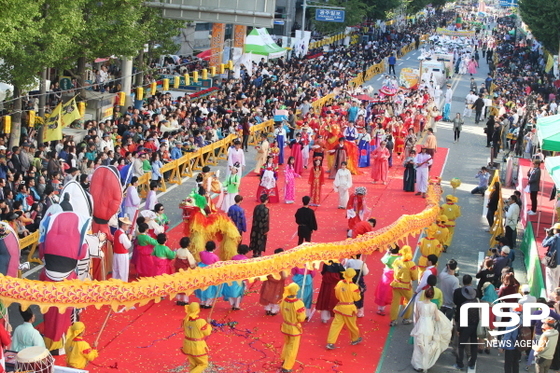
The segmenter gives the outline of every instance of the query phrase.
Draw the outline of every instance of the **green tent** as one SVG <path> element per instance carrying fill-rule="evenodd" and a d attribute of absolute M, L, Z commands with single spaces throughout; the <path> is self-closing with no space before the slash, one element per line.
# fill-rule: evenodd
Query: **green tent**
<path fill-rule="evenodd" d="M 244 49 L 244 53 L 250 53 L 265 56 L 269 59 L 280 58 L 286 54 L 286 49 L 279 46 L 275 43 L 265 28 L 254 28 L 251 32 L 246 38 Z"/>
<path fill-rule="evenodd" d="M 557 157 L 549 157 L 545 158 L 545 168 L 553 180 L 557 189 L 560 189 L 560 156 L 555 156 Z"/>
<path fill-rule="evenodd" d="M 542 150 L 555 151 L 560 151 L 560 115 L 554 115 L 541 118 L 537 119 L 537 134 L 540 144 Z"/>

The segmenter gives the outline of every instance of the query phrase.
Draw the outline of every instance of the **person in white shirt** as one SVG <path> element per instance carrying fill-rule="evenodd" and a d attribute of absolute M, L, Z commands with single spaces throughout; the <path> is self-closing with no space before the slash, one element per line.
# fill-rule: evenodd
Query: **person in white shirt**
<path fill-rule="evenodd" d="M 356 275 L 353 279 L 353 282 L 357 284 L 360 290 L 361 296 L 360 300 L 355 302 L 357 309 L 357 318 L 364 318 L 364 294 L 366 290 L 365 282 L 363 277 L 369 274 L 369 269 L 367 265 L 361 258 L 361 253 L 352 258 L 347 260 L 341 264 L 347 269 L 351 268 L 356 271 Z"/>
<path fill-rule="evenodd" d="M 12 338 L 11 350 L 18 352 L 26 348 L 33 347 L 41 347 L 46 348 L 43 337 L 41 335 L 33 326 L 33 322 L 35 322 L 35 317 L 33 311 L 29 308 L 23 312 L 20 305 L 20 313 L 24 321 L 24 323 L 15 328 Z"/>
<path fill-rule="evenodd" d="M 520 208 L 518 204 L 518 197 L 515 195 L 511 195 L 507 201 L 508 205 L 505 218 L 506 218 L 506 224 L 505 233 L 506 243 L 510 248 L 514 248 L 515 244 L 514 239 L 518 222 L 520 212 Z"/>
<path fill-rule="evenodd" d="M 478 98 L 474 93 L 473 91 L 470 91 L 468 95 L 466 96 L 465 101 L 465 106 L 463 114 L 463 117 L 472 117 L 472 106 L 477 99 Z"/>
<path fill-rule="evenodd" d="M 521 292 L 523 296 L 519 299 L 517 303 L 521 305 L 521 304 L 528 303 L 536 303 L 538 299 L 534 296 L 530 295 L 531 287 L 527 284 L 523 284 L 520 289 L 520 293 Z"/>

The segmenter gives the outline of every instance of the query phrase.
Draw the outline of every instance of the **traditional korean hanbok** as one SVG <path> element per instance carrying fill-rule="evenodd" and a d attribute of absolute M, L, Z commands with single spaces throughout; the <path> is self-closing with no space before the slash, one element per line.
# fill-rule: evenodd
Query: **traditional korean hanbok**
<path fill-rule="evenodd" d="M 371 140 L 371 136 L 367 133 L 359 133 L 358 138 L 359 157 L 358 168 L 370 167 L 370 156 L 371 148 L 370 144 Z"/>
<path fill-rule="evenodd" d="M 262 166 L 261 171 L 261 181 L 257 190 L 256 201 L 260 203 L 260 196 L 263 194 L 267 194 L 269 198 L 269 203 L 279 203 L 279 196 L 277 184 L 277 166 L 270 162 L 268 162 Z"/>

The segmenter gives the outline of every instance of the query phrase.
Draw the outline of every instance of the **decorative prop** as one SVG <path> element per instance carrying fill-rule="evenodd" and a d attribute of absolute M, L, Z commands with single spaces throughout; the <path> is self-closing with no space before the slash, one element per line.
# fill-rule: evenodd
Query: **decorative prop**
<path fill-rule="evenodd" d="M 56 307 L 62 312 L 71 307 L 83 308 L 92 305 L 99 309 L 105 305 L 110 305 L 115 312 L 120 305 L 131 307 L 136 304 L 144 305 L 151 301 L 160 302 L 163 297 L 173 297 L 178 293 L 190 294 L 196 289 L 219 284 L 247 279 L 251 282 L 258 279 L 264 282 L 269 274 L 279 278 L 281 271 L 290 271 L 293 267 L 305 265 L 317 267 L 321 262 L 336 259 L 347 258 L 357 254 L 367 255 L 387 245 L 405 244 L 408 236 L 417 234 L 434 222 L 440 213 L 438 202 L 442 192 L 438 179 L 432 179 L 428 190 L 426 210 L 414 215 L 404 215 L 391 225 L 353 239 L 328 243 L 306 243 L 277 255 L 236 261 L 223 261 L 207 267 L 178 272 L 172 275 L 163 275 L 151 278 L 142 278 L 136 282 L 126 283 L 119 280 L 93 281 L 66 280 L 59 282 L 44 282 L 0 276 L 0 297 L 6 305 L 17 302 L 25 309 L 33 304 L 38 305 L 43 313 L 50 307 Z"/>
<path fill-rule="evenodd" d="M 451 187 L 452 185 L 453 191 L 454 196 L 456 192 L 456 190 L 461 184 L 461 180 L 458 178 L 453 178 L 450 182 Z"/>

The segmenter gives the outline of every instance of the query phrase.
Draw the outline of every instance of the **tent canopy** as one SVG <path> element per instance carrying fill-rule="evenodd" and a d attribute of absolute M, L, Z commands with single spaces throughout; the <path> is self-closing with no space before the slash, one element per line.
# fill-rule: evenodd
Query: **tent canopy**
<path fill-rule="evenodd" d="M 557 189 L 560 189 L 560 156 L 556 156 L 554 157 L 546 157 L 545 160 L 545 167 L 549 174 L 553 180 Z"/>
<path fill-rule="evenodd" d="M 256 54 L 268 57 L 269 59 L 280 58 L 286 54 L 286 49 L 278 46 L 273 40 L 266 29 L 267 28 L 254 28 L 251 32 L 247 37 L 245 42 L 244 49 L 244 53 L 249 53 Z"/>
<path fill-rule="evenodd" d="M 540 143 L 541 149 L 551 151 L 560 151 L 560 115 L 554 115 L 541 118 L 537 119 L 537 135 Z"/>

